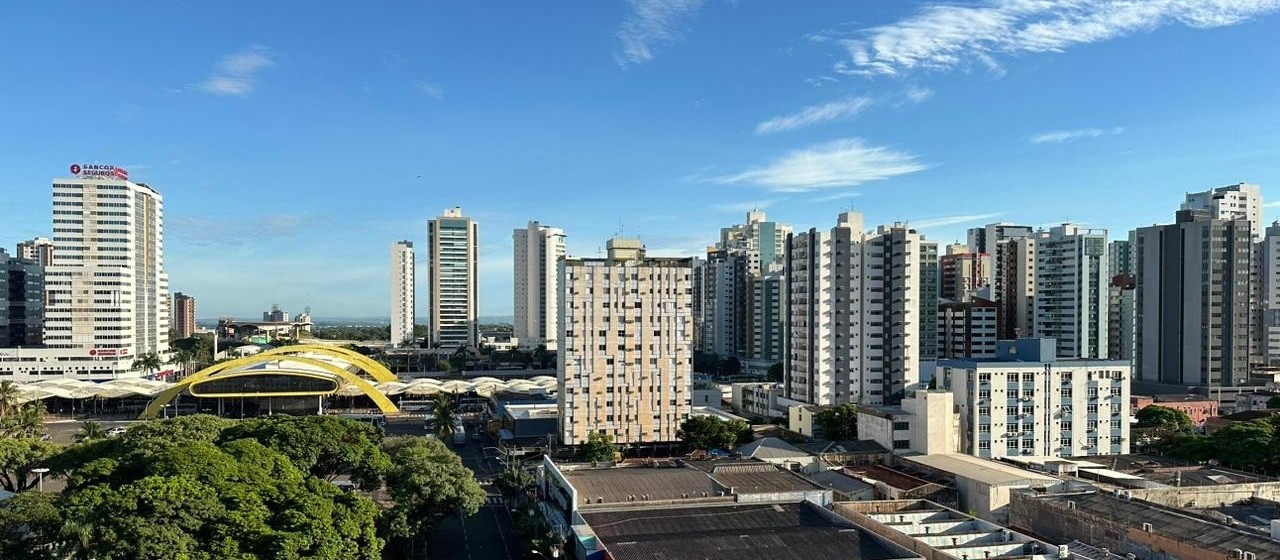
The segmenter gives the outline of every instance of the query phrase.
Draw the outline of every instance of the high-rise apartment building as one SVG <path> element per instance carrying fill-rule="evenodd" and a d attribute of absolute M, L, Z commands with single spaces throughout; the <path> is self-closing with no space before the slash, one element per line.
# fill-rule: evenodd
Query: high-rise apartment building
<path fill-rule="evenodd" d="M 478 297 L 478 224 L 470 218 L 463 216 L 460 206 L 444 210 L 443 214 L 428 222 L 428 241 L 430 280 L 430 327 L 432 343 L 445 348 L 453 348 L 471 346 L 477 343 Z"/>
<path fill-rule="evenodd" d="M 34 261 L 41 267 L 46 267 L 53 263 L 53 259 L 54 245 L 51 239 L 43 237 L 36 237 L 36 238 L 18 243 L 16 255 L 19 259 Z"/>
<path fill-rule="evenodd" d="M 1248 222 L 1254 241 L 1261 240 L 1264 234 L 1262 214 L 1263 203 L 1260 186 L 1246 183 L 1238 183 L 1201 192 L 1187 194 L 1184 202 L 1181 207 L 1182 210 L 1206 210 L 1210 218 L 1220 220 L 1230 220 L 1243 219 Z"/>
<path fill-rule="evenodd" d="M 998 305 L 994 302 L 977 297 L 964 302 L 944 301 L 939 304 L 937 312 L 938 332 L 938 359 L 978 359 L 994 357 L 996 349 Z"/>
<path fill-rule="evenodd" d="M 0 351 L 0 374 L 11 374 L 15 380 L 34 375 L 60 374 L 87 379 L 107 379 L 141 374 L 131 368 L 135 357 L 152 353 L 167 355 L 170 318 L 168 279 L 164 269 L 163 201 L 160 193 L 150 186 L 129 181 L 124 169 L 103 165 L 72 165 L 72 177 L 55 179 L 52 185 L 54 262 L 45 269 L 45 349 L 21 352 L 21 357 Z"/>
<path fill-rule="evenodd" d="M 939 332 L 938 313 L 942 281 L 938 243 L 921 239 L 919 245 L 919 296 L 918 353 L 919 367 L 924 375 L 933 371 L 933 363 L 938 357 L 939 341 L 938 336 Z"/>
<path fill-rule="evenodd" d="M 895 404 L 920 382 L 922 274 L 921 264 L 928 244 L 919 233 L 899 223 L 865 233 L 861 213 L 846 212 L 839 215 L 836 227 L 825 232 L 814 229 L 791 235 L 786 265 L 788 328 L 788 350 L 785 362 L 785 391 L 788 398 L 812 404 L 862 403 L 867 404 Z M 930 311 L 936 313 L 936 299 Z"/>
<path fill-rule="evenodd" d="M 1028 456 L 1053 456 L 1062 457 L 1129 454 L 1130 395 L 1129 390 L 1130 365 L 1124 361 L 1057 359 L 1057 345 L 1050 339 L 1021 339 L 999 342 L 995 358 L 986 360 L 944 360 L 939 362 L 939 387 L 951 390 L 961 418 L 961 452 L 985 458 Z"/>
<path fill-rule="evenodd" d="M 515 229 L 513 233 L 514 259 L 514 335 L 524 347 L 533 348 L 543 344 L 549 350 L 556 350 L 558 331 L 558 281 L 557 262 L 565 256 L 565 234 L 563 230 L 542 225 L 536 221 L 530 221 L 525 229 Z"/>
<path fill-rule="evenodd" d="M 1241 385 L 1247 382 L 1252 354 L 1262 350 L 1254 347 L 1254 300 L 1257 296 L 1253 231 L 1246 217 L 1225 220 L 1214 218 L 1211 210 L 1179 210 L 1174 224 L 1150 226 L 1136 230 L 1134 248 L 1136 272 L 1135 329 L 1135 351 L 1136 377 L 1142 381 L 1211 387 Z"/>
<path fill-rule="evenodd" d="M 782 266 L 775 264 L 772 270 L 750 278 L 751 283 L 749 307 L 751 331 L 747 349 L 747 359 L 755 361 L 777 363 L 784 359 L 786 348 L 784 332 L 786 317 L 786 282 Z"/>
<path fill-rule="evenodd" d="M 973 252 L 965 245 L 953 244 L 946 247 L 946 254 L 939 257 L 940 275 L 940 296 L 941 300 L 960 302 L 967 301 L 978 294 L 982 290 L 992 285 L 994 281 L 994 271 L 992 258 L 989 254 Z"/>
<path fill-rule="evenodd" d="M 1130 240 L 1114 240 L 1109 243 L 1108 248 L 1108 271 L 1113 277 L 1119 275 L 1128 275 L 1132 276 L 1135 272 L 1135 268 L 1133 260 L 1132 244 Z"/>
<path fill-rule="evenodd" d="M 283 323 L 290 322 L 290 314 L 286 311 L 282 309 L 278 303 L 272 305 L 271 310 L 263 312 L 262 317 L 263 322 Z"/>
<path fill-rule="evenodd" d="M 416 310 L 416 262 L 413 244 L 409 239 L 392 243 L 390 255 L 390 278 L 391 282 L 390 299 L 390 343 L 396 347 L 413 344 L 415 338 Z"/>
<path fill-rule="evenodd" d="M 702 349 L 726 357 L 747 357 L 754 333 L 751 304 L 753 279 L 762 276 L 773 267 L 782 263 L 786 250 L 786 237 L 792 230 L 790 225 L 769 221 L 763 211 L 754 210 L 747 213 L 746 222 L 722 229 L 720 241 L 713 247 L 709 247 L 702 267 L 701 304 Z"/>
<path fill-rule="evenodd" d="M 1133 274 L 1119 274 L 1113 276 L 1108 286 L 1108 359 L 1130 362 L 1134 359 L 1135 331 L 1134 319 L 1136 300 L 1136 282 Z"/>
<path fill-rule="evenodd" d="M 173 316 L 170 324 L 178 339 L 185 339 L 194 336 L 196 329 L 196 297 L 179 292 L 172 295 L 172 302 Z"/>
<path fill-rule="evenodd" d="M 1276 222 L 1265 229 L 1263 241 L 1257 245 L 1257 253 L 1259 260 L 1259 296 L 1258 301 L 1262 360 L 1262 364 L 1273 367 L 1280 366 L 1280 222 Z"/>
<path fill-rule="evenodd" d="M 991 255 L 993 271 L 991 299 L 998 304 L 998 334 L 1001 339 L 1012 339 L 1031 336 L 1034 330 L 1035 314 L 1034 306 L 1035 286 L 1035 246 L 1032 227 L 1005 223 L 993 223 L 983 227 L 970 229 L 968 233 L 968 247 L 971 252 Z"/>
<path fill-rule="evenodd" d="M 1085 229 L 1075 225 L 1066 224 L 1035 233 L 1035 337 L 1055 339 L 1058 345 L 1058 358 L 1103 359 L 1107 358 L 1108 290 L 1111 276 L 1108 272 L 1107 231 L 1099 229 Z"/>
<path fill-rule="evenodd" d="M 681 423 L 691 414 L 693 335 L 692 258 L 649 258 L 637 239 L 613 239 L 608 242 L 608 258 L 566 258 L 561 261 L 559 276 L 560 338 L 562 343 L 558 357 L 558 395 L 561 443 L 573 445 L 584 443 L 590 433 L 606 433 L 619 443 L 674 442 Z"/>
<path fill-rule="evenodd" d="M 35 347 L 43 344 L 43 334 L 44 268 L 37 260 L 11 256 L 0 248 L 0 347 Z"/>

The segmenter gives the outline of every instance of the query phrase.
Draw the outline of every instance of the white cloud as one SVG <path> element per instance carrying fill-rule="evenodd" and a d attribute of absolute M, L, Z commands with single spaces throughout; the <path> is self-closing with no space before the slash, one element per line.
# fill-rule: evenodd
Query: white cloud
<path fill-rule="evenodd" d="M 936 92 L 932 89 L 925 87 L 911 86 L 903 94 L 903 103 L 912 105 L 922 103 L 933 97 Z"/>
<path fill-rule="evenodd" d="M 802 192 L 820 188 L 858 185 L 870 181 L 885 179 L 926 169 L 926 165 L 919 162 L 913 154 L 884 147 L 867 146 L 858 138 L 848 138 L 811 146 L 787 153 L 765 166 L 748 170 L 738 174 L 718 177 L 711 181 L 723 184 L 751 183 L 771 188 L 778 192 Z"/>
<path fill-rule="evenodd" d="M 848 97 L 844 99 L 820 105 L 808 106 L 794 113 L 778 116 L 760 123 L 755 130 L 756 135 L 762 135 L 791 130 L 834 120 L 852 118 L 873 104 L 873 100 L 869 97 Z"/>
<path fill-rule="evenodd" d="M 444 91 L 440 86 L 423 80 L 420 80 L 415 82 L 413 86 L 415 91 L 422 94 L 437 100 L 442 100 L 444 96 Z"/>
<path fill-rule="evenodd" d="M 784 199 L 766 199 L 755 201 L 744 201 L 740 202 L 716 204 L 712 205 L 714 209 L 724 212 L 735 212 L 739 213 L 765 209 Z"/>
<path fill-rule="evenodd" d="M 1064 143 L 1086 138 L 1097 138 L 1106 135 L 1117 135 L 1123 133 L 1125 129 L 1122 127 L 1115 127 L 1110 129 L 1092 128 L 1053 131 L 1036 134 L 1029 139 L 1029 141 L 1036 144 L 1049 143 Z"/>
<path fill-rule="evenodd" d="M 845 200 L 861 196 L 863 193 L 855 192 L 840 192 L 816 197 L 809 200 L 812 202 L 828 202 L 840 200 Z"/>
<path fill-rule="evenodd" d="M 615 55 L 616 62 L 624 68 L 630 65 L 638 65 L 651 61 L 654 57 L 653 48 L 660 45 L 672 44 L 682 39 L 686 32 L 685 19 L 698 10 L 703 5 L 703 0 L 629 0 L 631 12 L 616 34 L 622 44 L 622 51 Z"/>
<path fill-rule="evenodd" d="M 908 222 L 913 228 L 921 228 L 940 227 L 980 221 L 991 219 L 999 216 L 1003 213 L 993 213 L 960 215 L 948 216 Z"/>
<path fill-rule="evenodd" d="M 1280 207 L 1280 201 L 1275 201 L 1271 202 L 1267 202 L 1262 205 L 1264 207 L 1271 208 Z"/>
<path fill-rule="evenodd" d="M 210 75 L 200 86 L 204 91 L 217 95 L 228 95 L 245 96 L 252 92 L 257 75 L 261 70 L 275 65 L 271 52 L 265 47 L 256 45 L 222 58 L 214 67 Z"/>
<path fill-rule="evenodd" d="M 1174 24 L 1203 29 L 1231 25 L 1280 8 L 1279 0 L 987 0 L 976 5 L 933 4 L 898 22 L 860 31 L 858 38 L 844 41 L 849 58 L 836 66 L 839 72 L 862 75 L 896 75 L 913 70 L 947 70 L 979 64 L 1001 75 L 995 56 L 1035 52 L 1061 52 L 1071 46 L 1105 41 Z"/>

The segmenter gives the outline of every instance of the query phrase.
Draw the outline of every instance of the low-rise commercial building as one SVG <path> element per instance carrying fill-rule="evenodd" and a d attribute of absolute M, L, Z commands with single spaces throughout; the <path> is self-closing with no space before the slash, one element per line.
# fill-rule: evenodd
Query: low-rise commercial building
<path fill-rule="evenodd" d="M 1133 395 L 1131 399 L 1131 409 L 1134 414 L 1149 406 L 1155 405 L 1180 411 L 1186 413 L 1196 427 L 1203 427 L 1208 419 L 1219 416 L 1219 407 L 1217 401 L 1193 395 L 1159 395 L 1151 396 Z"/>
<path fill-rule="evenodd" d="M 1003 524 L 1010 522 L 1009 506 L 1011 492 L 1016 489 L 1031 488 L 1051 490 L 1065 488 L 1064 480 L 1045 474 L 1033 472 L 995 461 L 986 460 L 962 454 L 939 454 L 922 456 L 900 457 L 901 463 L 936 476 L 945 476 L 953 480 L 959 495 L 959 509 L 970 512 L 983 519 Z"/>
<path fill-rule="evenodd" d="M 902 500 L 835 504 L 835 512 L 874 533 L 910 550 L 928 560 L 964 560 L 1014 558 L 1025 560 L 1085 560 L 1090 557 L 1071 554 L 1071 546 L 1061 547 L 934 503 L 922 500 Z"/>

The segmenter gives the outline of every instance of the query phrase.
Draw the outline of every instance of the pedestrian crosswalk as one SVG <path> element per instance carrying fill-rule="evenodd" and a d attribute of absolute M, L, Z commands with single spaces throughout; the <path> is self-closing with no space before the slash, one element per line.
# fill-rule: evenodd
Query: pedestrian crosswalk
<path fill-rule="evenodd" d="M 505 505 L 501 496 L 491 495 L 486 497 L 485 505 L 496 506 L 501 506 Z"/>

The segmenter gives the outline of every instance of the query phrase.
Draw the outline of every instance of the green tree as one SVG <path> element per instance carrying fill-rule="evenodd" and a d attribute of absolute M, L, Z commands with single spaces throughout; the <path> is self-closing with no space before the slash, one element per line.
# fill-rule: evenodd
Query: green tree
<path fill-rule="evenodd" d="M 720 357 L 713 353 L 699 352 L 695 352 L 693 359 L 693 368 L 695 372 L 713 375 L 717 373 L 720 365 Z"/>
<path fill-rule="evenodd" d="M 507 469 L 494 479 L 494 485 L 497 487 L 501 494 L 509 499 L 513 499 L 526 493 L 534 488 L 536 481 L 533 475 L 521 469 Z"/>
<path fill-rule="evenodd" d="M 1229 467 L 1236 468 L 1257 469 L 1273 461 L 1276 455 L 1275 429 L 1270 423 L 1263 421 L 1235 422 L 1211 435 L 1212 442 L 1217 451 L 1217 459 Z"/>
<path fill-rule="evenodd" d="M 724 377 L 732 377 L 741 374 L 741 361 L 736 356 L 732 356 L 721 361 L 718 367 L 718 374 Z"/>
<path fill-rule="evenodd" d="M 1267 403 L 1267 409 L 1280 409 L 1280 395 L 1278 395 L 1270 398 Z"/>
<path fill-rule="evenodd" d="M 151 376 L 160 370 L 164 364 L 159 355 L 153 352 L 141 355 L 134 360 L 132 364 L 132 369 L 143 371 L 147 376 Z"/>
<path fill-rule="evenodd" d="M 782 383 L 784 379 L 784 366 L 782 362 L 777 362 L 770 366 L 767 375 L 767 381 Z"/>
<path fill-rule="evenodd" d="M 456 401 L 452 395 L 442 392 L 432 395 L 431 399 L 433 406 L 434 430 L 434 434 L 442 440 L 447 440 L 452 436 L 454 428 L 454 424 L 459 420 L 456 412 Z"/>
<path fill-rule="evenodd" d="M 474 477 L 474 473 L 463 465 L 460 459 L 440 441 L 413 437 L 398 437 L 385 440 L 382 448 L 390 458 L 391 465 L 386 474 L 386 489 L 396 504 L 384 513 L 379 523 L 384 535 L 395 540 L 393 544 L 402 549 L 410 542 L 426 535 L 442 517 L 458 513 L 468 516 L 477 512 L 484 502 L 485 493 Z"/>
<path fill-rule="evenodd" d="M 1135 416 L 1138 421 L 1138 427 L 1145 428 L 1160 428 L 1173 429 L 1177 431 L 1186 431 L 1192 429 L 1193 423 L 1189 416 L 1183 411 L 1151 404 L 1136 413 Z"/>
<path fill-rule="evenodd" d="M 64 560 L 70 557 L 70 550 L 62 546 L 50 546 L 50 543 L 61 543 L 65 525 L 56 502 L 58 494 L 42 492 L 25 492 L 0 502 L 0 558 L 19 560 Z"/>
<path fill-rule="evenodd" d="M 38 400 L 20 404 L 15 400 L 6 406 L 4 413 L 0 418 L 0 438 L 33 438 L 38 437 L 44 433 L 43 423 L 45 408 L 44 403 Z"/>
<path fill-rule="evenodd" d="M 555 352 L 549 352 L 545 344 L 539 344 L 534 348 L 532 355 L 532 360 L 536 362 L 540 369 L 546 369 L 554 367 L 557 357 Z"/>
<path fill-rule="evenodd" d="M 101 423 L 95 420 L 87 420 L 81 424 L 80 428 L 75 436 L 75 441 L 79 442 L 100 440 L 107 438 L 107 432 Z"/>
<path fill-rule="evenodd" d="M 388 459 L 380 447 L 383 437 L 380 429 L 354 420 L 329 416 L 272 416 L 243 421 L 223 430 L 218 439 L 221 443 L 241 439 L 253 439 L 272 449 L 284 454 L 299 468 L 313 476 L 332 481 L 340 475 L 350 475 L 362 488 L 371 489 L 378 485 L 380 473 L 389 467 Z"/>
<path fill-rule="evenodd" d="M 0 381 L 0 419 L 6 418 L 19 407 L 19 401 L 21 394 L 18 386 L 9 380 Z"/>
<path fill-rule="evenodd" d="M 617 447 L 614 443 L 611 435 L 593 431 L 589 433 L 587 441 L 581 446 L 585 461 L 594 463 L 609 462 L 613 461 L 617 452 Z"/>
<path fill-rule="evenodd" d="M 813 424 L 822 430 L 824 438 L 829 441 L 839 441 L 857 439 L 857 406 L 852 402 L 823 409 L 814 415 Z"/>
<path fill-rule="evenodd" d="M 59 445 L 33 438 L 0 437 L 0 487 L 7 491 L 17 493 L 35 488 L 39 480 L 38 474 L 34 473 L 33 469 L 44 467 L 59 449 Z"/>
<path fill-rule="evenodd" d="M 742 443 L 750 441 L 752 434 L 749 425 L 741 421 L 729 421 L 707 416 L 696 416 L 684 421 L 681 426 L 676 436 L 690 448 L 696 450 L 708 450 L 717 448 L 731 449 Z"/>

